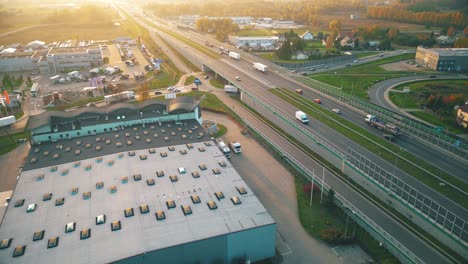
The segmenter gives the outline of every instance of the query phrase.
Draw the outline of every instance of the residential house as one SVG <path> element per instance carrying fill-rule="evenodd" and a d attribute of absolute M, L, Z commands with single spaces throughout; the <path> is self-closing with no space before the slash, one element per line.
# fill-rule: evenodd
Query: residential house
<path fill-rule="evenodd" d="M 463 104 L 465 105 L 460 106 L 457 111 L 457 117 L 456 119 L 458 124 L 464 127 L 464 128 L 468 128 L 468 104 Z"/>
<path fill-rule="evenodd" d="M 313 33 L 312 33 L 308 31 L 307 31 L 300 36 L 303 40 L 314 40 L 314 36 Z"/>
<path fill-rule="evenodd" d="M 437 37 L 436 40 L 437 44 L 442 45 L 452 45 L 454 43 L 454 39 L 448 36 L 444 35 Z"/>
<path fill-rule="evenodd" d="M 340 42 L 340 46 L 345 47 L 349 47 L 354 48 L 354 39 L 351 38 L 347 36 L 345 36 Z"/>

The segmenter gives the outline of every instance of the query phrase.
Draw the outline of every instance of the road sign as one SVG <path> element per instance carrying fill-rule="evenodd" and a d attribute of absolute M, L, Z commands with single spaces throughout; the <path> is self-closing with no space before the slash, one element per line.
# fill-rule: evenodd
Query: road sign
<path fill-rule="evenodd" d="M 194 82 L 196 85 L 200 85 L 201 83 L 201 81 L 197 78 L 195 78 Z"/>

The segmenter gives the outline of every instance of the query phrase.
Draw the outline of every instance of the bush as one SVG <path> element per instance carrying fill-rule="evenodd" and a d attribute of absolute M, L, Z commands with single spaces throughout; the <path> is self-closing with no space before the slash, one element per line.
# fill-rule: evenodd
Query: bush
<path fill-rule="evenodd" d="M 325 229 L 321 231 L 320 231 L 319 235 L 321 239 L 328 243 L 333 244 L 348 244 L 353 242 L 353 238 L 351 237 L 345 237 L 345 236 L 342 231 L 334 228 L 328 228 L 330 229 Z"/>

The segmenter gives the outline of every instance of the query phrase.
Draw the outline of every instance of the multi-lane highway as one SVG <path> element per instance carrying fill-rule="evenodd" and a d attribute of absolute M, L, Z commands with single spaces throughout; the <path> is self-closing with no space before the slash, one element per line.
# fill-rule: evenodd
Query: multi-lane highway
<path fill-rule="evenodd" d="M 241 80 L 236 84 L 263 100 L 284 116 L 292 116 L 296 109 L 292 106 L 276 97 L 266 90 L 273 87 L 288 87 L 292 89 L 298 87 L 296 83 L 275 74 L 265 74 L 253 71 L 251 62 L 245 61 L 234 61 L 228 58 L 220 60 L 215 60 L 206 56 L 191 48 L 179 43 L 177 39 L 167 36 L 166 40 L 176 47 L 181 51 L 185 51 L 185 55 L 194 62 L 202 61 L 214 70 L 230 80 L 234 80 L 234 76 L 240 76 Z M 385 224 L 394 221 L 384 213 L 379 216 L 379 210 L 365 199 L 351 190 L 344 183 L 340 183 L 331 175 L 326 179 L 339 193 L 344 195 L 354 204 L 362 206 L 360 209 L 364 211 L 390 233 L 401 236 L 402 243 L 413 251 L 418 252 L 420 257 L 428 260 L 438 260 L 442 263 L 447 261 L 424 243 L 415 238 L 397 224 L 393 226 L 388 226 Z M 322 138 L 338 149 L 343 150 L 349 147 L 359 151 L 376 160 L 383 167 L 389 169 L 393 169 L 391 164 L 376 157 L 345 137 L 339 134 L 317 121 L 312 121 L 314 126 L 305 127 L 310 133 Z M 426 187 L 427 191 L 431 197 L 440 201 L 450 204 L 456 212 L 468 217 L 467 211 L 459 206 L 454 204 Z M 293 154 L 304 164 L 313 167 L 310 158 L 300 158 L 303 153 L 289 149 L 288 152 Z M 423 190 L 425 186 L 414 180 L 414 184 Z M 144 25 L 151 31 L 155 32 L 157 30 L 147 25 Z M 283 147 L 288 148 L 288 143 L 284 142 Z M 399 172 L 409 180 L 412 178 Z M 140 23 L 144 24 L 142 20 L 136 19 Z M 292 134 L 300 132 L 297 131 L 291 131 Z M 278 143 L 285 140 L 278 139 Z M 312 90 L 307 92 L 314 93 Z"/>

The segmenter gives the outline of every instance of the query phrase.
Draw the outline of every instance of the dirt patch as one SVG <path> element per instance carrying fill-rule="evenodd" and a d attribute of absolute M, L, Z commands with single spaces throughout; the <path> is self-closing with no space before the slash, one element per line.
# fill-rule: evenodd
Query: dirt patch
<path fill-rule="evenodd" d="M 413 60 L 410 60 L 406 61 L 402 61 L 380 65 L 382 68 L 388 71 L 408 71 L 412 72 L 419 71 L 423 71 L 425 70 L 424 67 L 416 67 L 416 65 Z"/>

